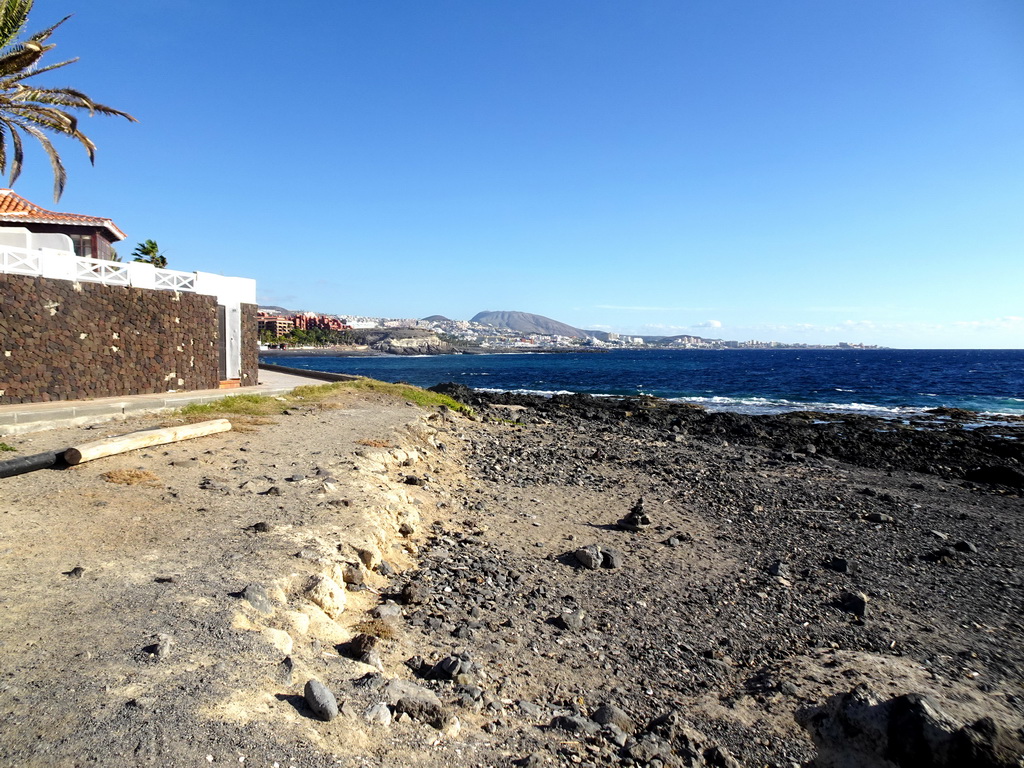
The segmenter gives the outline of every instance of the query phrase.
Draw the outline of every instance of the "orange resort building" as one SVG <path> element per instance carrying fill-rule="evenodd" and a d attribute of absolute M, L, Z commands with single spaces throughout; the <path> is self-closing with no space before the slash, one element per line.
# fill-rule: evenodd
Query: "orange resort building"
<path fill-rule="evenodd" d="M 248 278 L 157 268 L 147 263 L 119 261 L 113 246 L 127 237 L 110 218 L 46 210 L 5 188 L 0 193 L 0 404 L 112 396 L 256 384 L 258 363 L 256 283 Z"/>

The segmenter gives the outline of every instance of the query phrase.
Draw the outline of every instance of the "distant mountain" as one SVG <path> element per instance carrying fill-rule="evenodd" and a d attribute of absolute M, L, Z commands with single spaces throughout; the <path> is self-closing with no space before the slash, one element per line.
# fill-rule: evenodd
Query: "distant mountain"
<path fill-rule="evenodd" d="M 472 317 L 471 322 L 489 325 L 496 328 L 506 328 L 524 334 L 536 334 L 559 335 L 570 337 L 585 338 L 589 336 L 588 332 L 551 319 L 540 315 L 515 311 L 483 311 Z"/>
<path fill-rule="evenodd" d="M 427 317 L 422 318 L 423 321 L 430 322 L 451 322 L 450 318 L 440 315 L 435 314 Z"/>

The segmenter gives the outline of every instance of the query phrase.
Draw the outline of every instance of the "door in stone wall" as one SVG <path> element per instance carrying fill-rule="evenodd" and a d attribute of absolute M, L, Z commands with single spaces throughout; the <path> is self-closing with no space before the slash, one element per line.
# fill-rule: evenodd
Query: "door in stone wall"
<path fill-rule="evenodd" d="M 227 379 L 228 355 L 227 311 L 225 305 L 217 305 L 217 311 L 218 333 L 218 377 L 221 382 Z"/>

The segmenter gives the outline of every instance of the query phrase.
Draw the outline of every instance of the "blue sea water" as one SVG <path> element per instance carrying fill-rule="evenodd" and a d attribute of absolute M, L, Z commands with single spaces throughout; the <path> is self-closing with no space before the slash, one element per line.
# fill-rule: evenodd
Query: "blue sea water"
<path fill-rule="evenodd" d="M 1024 415 L 1024 350 L 625 350 L 602 353 L 459 355 L 423 357 L 342 357 L 306 356 L 266 357 L 266 361 L 298 368 L 362 375 L 386 381 L 402 381 L 426 387 L 450 380 L 473 388 L 537 393 L 582 392 L 598 395 L 650 395 L 700 404 L 713 409 L 752 413 L 776 413 L 794 410 L 859 413 L 898 417 L 937 407 L 954 407 L 990 414 Z"/>

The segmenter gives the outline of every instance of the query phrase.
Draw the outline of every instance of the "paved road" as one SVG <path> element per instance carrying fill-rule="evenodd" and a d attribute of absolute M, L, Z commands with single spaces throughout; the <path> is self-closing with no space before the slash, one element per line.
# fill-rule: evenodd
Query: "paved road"
<path fill-rule="evenodd" d="M 299 386 L 322 384 L 321 380 L 300 375 L 260 369 L 258 386 L 229 389 L 218 389 L 173 393 L 161 393 L 97 399 L 9 405 L 0 405 L 0 437 L 44 430 L 62 426 L 84 425 L 123 418 L 127 415 L 178 408 L 194 403 L 205 403 L 235 394 L 249 393 L 267 395 L 287 393 Z"/>

